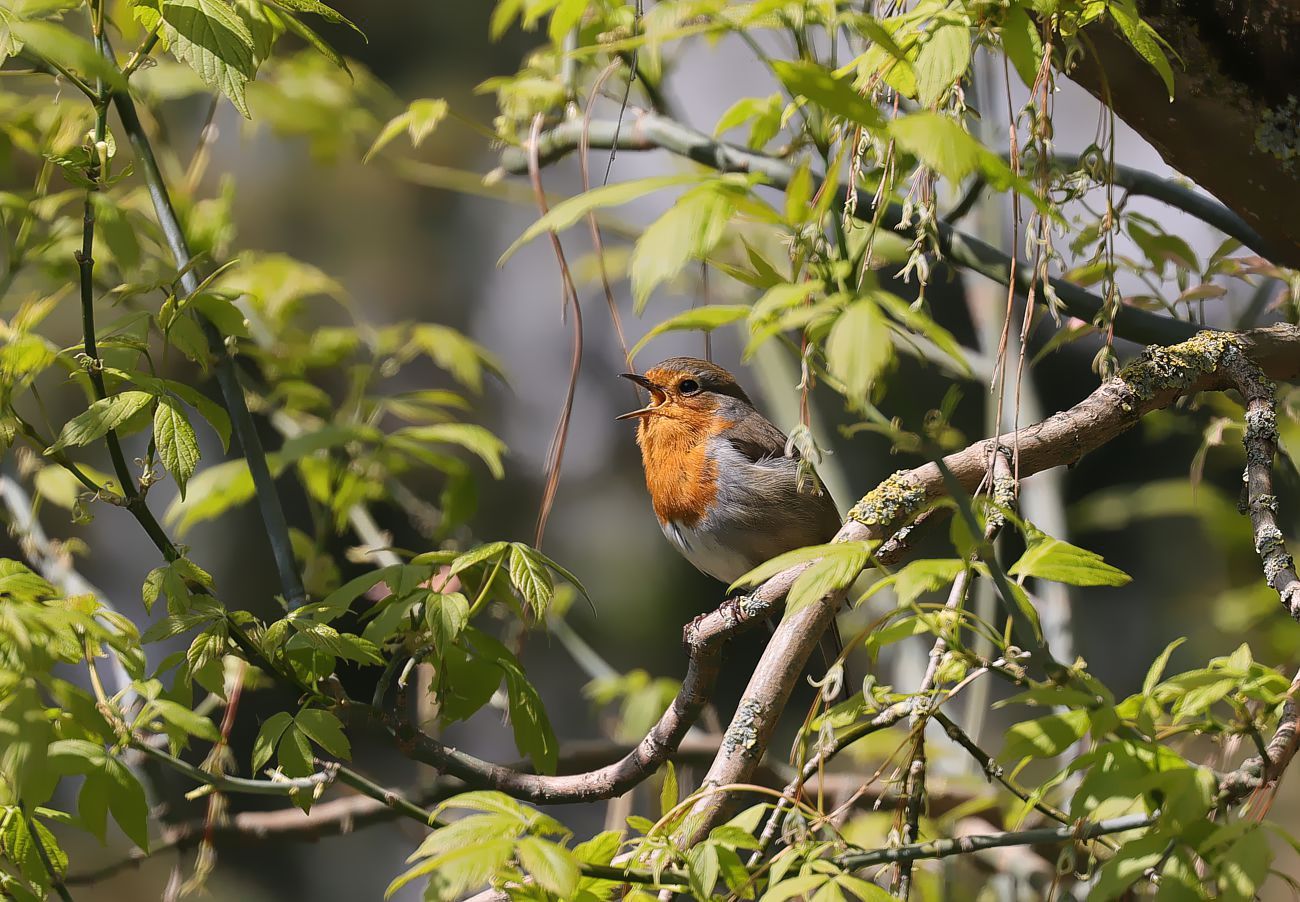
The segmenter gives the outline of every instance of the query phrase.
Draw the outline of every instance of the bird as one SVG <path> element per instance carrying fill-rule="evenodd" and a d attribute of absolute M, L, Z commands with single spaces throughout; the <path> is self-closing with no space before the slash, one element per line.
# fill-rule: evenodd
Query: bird
<path fill-rule="evenodd" d="M 830 542 L 843 525 L 836 505 L 814 471 L 804 468 L 783 431 L 760 413 L 729 371 L 708 361 L 690 357 L 672 357 L 641 373 L 619 374 L 650 392 L 650 404 L 615 418 L 637 420 L 636 436 L 653 511 L 668 542 L 701 572 L 729 585 L 757 566 L 793 549 Z M 829 665 L 839 657 L 843 647 L 833 622 L 821 647 Z"/>

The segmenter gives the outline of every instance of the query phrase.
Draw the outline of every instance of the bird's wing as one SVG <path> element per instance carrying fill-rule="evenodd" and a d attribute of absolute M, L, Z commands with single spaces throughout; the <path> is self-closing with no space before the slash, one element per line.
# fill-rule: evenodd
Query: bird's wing
<path fill-rule="evenodd" d="M 719 436 L 732 445 L 745 459 L 756 463 L 760 461 L 783 457 L 785 453 L 787 438 L 781 430 L 765 418 L 757 414 L 741 418 Z"/>

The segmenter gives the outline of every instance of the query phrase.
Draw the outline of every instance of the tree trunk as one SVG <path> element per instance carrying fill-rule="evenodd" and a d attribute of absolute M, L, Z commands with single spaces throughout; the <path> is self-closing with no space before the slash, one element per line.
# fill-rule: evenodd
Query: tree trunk
<path fill-rule="evenodd" d="M 1097 54 L 1081 60 L 1070 76 L 1109 106 L 1161 153 L 1165 161 L 1236 211 L 1264 237 L 1269 246 L 1255 249 L 1281 265 L 1300 268 L 1300 0 L 1140 0 L 1141 14 L 1174 49 L 1175 95 L 1171 103 L 1160 77 L 1114 29 L 1099 26 L 1084 32 Z"/>

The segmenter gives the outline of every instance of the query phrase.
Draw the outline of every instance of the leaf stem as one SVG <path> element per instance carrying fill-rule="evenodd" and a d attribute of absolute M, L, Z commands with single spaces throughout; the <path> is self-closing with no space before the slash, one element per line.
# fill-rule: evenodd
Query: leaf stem
<path fill-rule="evenodd" d="M 132 54 L 122 71 L 123 80 L 128 80 L 149 56 L 152 50 L 161 37 L 156 27 Z"/>
<path fill-rule="evenodd" d="M 388 789 L 370 780 L 359 773 L 343 765 L 338 765 L 337 777 L 339 781 L 411 819 L 422 823 L 427 827 L 437 828 L 445 825 L 438 821 L 434 814 L 416 805 L 400 793 Z"/>
<path fill-rule="evenodd" d="M 252 779 L 212 774 L 140 739 L 131 737 L 130 747 L 162 763 L 214 791 L 245 794 L 285 796 L 300 790 L 314 791 L 317 786 L 328 785 L 336 777 L 334 765 L 328 765 L 321 771 L 303 778 L 268 780 Z"/>
<path fill-rule="evenodd" d="M 38 70 L 66 79 L 91 100 L 96 102 L 99 98 L 96 91 L 89 84 L 52 58 L 45 57 L 29 47 L 25 47 L 19 56 L 27 60 Z"/>

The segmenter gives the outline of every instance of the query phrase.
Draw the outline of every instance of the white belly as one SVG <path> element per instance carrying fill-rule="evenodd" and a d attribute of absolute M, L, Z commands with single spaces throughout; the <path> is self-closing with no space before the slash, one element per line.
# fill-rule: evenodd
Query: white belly
<path fill-rule="evenodd" d="M 661 524 L 663 532 L 671 544 L 693 565 L 702 572 L 729 585 L 760 562 L 750 561 L 748 557 L 721 544 L 712 530 L 692 528 L 672 521 Z"/>

